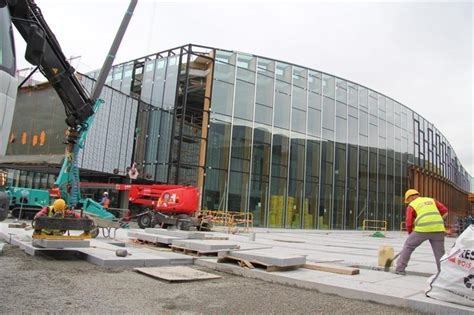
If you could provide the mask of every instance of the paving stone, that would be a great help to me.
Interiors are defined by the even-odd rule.
[[[1,239],[7,242],[8,243],[10,239],[10,238],[9,234],[2,231],[0,231],[0,239]]]
[[[90,241],[88,240],[60,240],[38,239],[33,239],[32,243],[34,247],[49,248],[61,249],[68,248],[86,248],[90,246]]]
[[[238,258],[252,262],[259,262],[266,265],[271,266],[275,266],[284,267],[289,266],[302,265],[306,263],[306,257],[292,254],[284,253],[279,250],[273,249],[262,249],[258,250],[246,250],[238,251],[220,252],[219,257],[231,256],[232,257]]]
[[[174,240],[178,240],[183,239],[183,237],[169,236],[165,235],[148,233],[144,232],[140,233],[141,232],[134,232],[133,234],[132,232],[133,237],[139,240],[146,241],[154,243],[171,244]],[[130,237],[130,232],[129,235]]]
[[[146,228],[145,231],[147,233],[164,235],[169,236],[178,237],[182,239],[204,239],[206,235],[206,233],[202,232],[188,231],[176,230],[172,230],[156,228]]]
[[[25,252],[26,253],[32,256],[36,256],[39,254],[46,254],[54,252],[74,252],[77,250],[75,249],[69,249],[49,248],[42,248],[34,247],[31,241],[29,242],[24,242],[22,248]]]
[[[157,279],[164,280],[171,282],[183,282],[190,281],[203,280],[218,279],[223,277],[216,275],[198,270],[189,267],[179,266],[171,266],[169,267],[145,268],[134,268],[134,270],[138,272]]]
[[[238,249],[239,245],[235,242],[228,241],[222,240],[174,240],[171,245],[175,246],[185,248],[187,249],[205,253],[206,252],[213,252],[221,250]]]
[[[157,252],[153,254],[129,250],[130,255],[126,257],[118,257],[115,255],[115,251],[99,248],[91,248],[87,249],[77,249],[85,255],[85,259],[90,262],[97,265],[107,267],[151,267],[156,266],[179,265],[193,264],[193,258],[188,256],[176,254],[172,256],[168,255],[163,255]],[[162,253],[165,254],[171,254],[169,253]]]

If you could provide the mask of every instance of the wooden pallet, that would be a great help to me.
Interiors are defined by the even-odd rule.
[[[148,245],[158,247],[169,248],[170,246],[169,244],[157,242],[153,242],[139,239],[137,238],[133,238],[132,242],[136,243],[137,244],[144,245]]]
[[[351,275],[356,275],[360,273],[360,270],[357,268],[348,267],[334,264],[326,263],[316,263],[308,262],[302,267],[308,269],[334,273],[340,274]]]
[[[171,246],[170,246],[172,251],[175,252],[182,253],[188,255],[201,257],[199,256],[217,256],[219,251],[208,251],[204,252],[183,247],[173,245]]]
[[[253,269],[257,267],[265,269],[268,272],[283,271],[294,270],[303,267],[303,265],[282,266],[270,265],[258,261],[252,260],[247,260],[235,257],[229,256],[224,256],[226,257],[221,257],[218,259],[218,263],[236,263],[241,267],[251,269]]]

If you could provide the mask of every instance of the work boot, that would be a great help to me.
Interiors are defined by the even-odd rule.
[[[406,272],[405,271],[401,271],[397,270],[396,269],[395,274],[400,275],[404,275],[402,276],[406,275]]]

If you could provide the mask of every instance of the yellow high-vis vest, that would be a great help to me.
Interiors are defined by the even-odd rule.
[[[414,225],[415,226],[414,231],[417,232],[445,232],[444,222],[442,217],[436,205],[434,199],[425,197],[419,197],[412,201],[409,205],[415,210],[416,214]]]

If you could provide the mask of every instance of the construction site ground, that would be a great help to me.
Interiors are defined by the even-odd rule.
[[[226,237],[231,241],[250,246],[270,247],[284,253],[306,255],[307,262],[321,262],[360,267],[360,275],[344,275],[301,268],[289,271],[268,272],[263,269],[247,269],[231,263],[218,263],[215,257],[195,257],[192,267],[222,276],[222,279],[181,283],[167,283],[137,273],[130,267],[110,267],[96,266],[73,255],[62,255],[61,251],[49,256],[30,256],[15,246],[7,244],[0,258],[0,291],[3,297],[0,306],[0,313],[23,312],[71,312],[99,313],[105,312],[134,313],[182,313],[283,314],[414,314],[418,313],[457,314],[473,314],[468,307],[427,298],[423,293],[427,286],[427,278],[437,270],[428,244],[424,244],[415,251],[405,276],[384,272],[377,266],[378,248],[386,244],[392,245],[399,252],[407,235],[399,232],[387,232],[384,238],[371,237],[372,232],[354,231],[312,231],[254,228],[254,234],[239,232],[233,234],[212,232],[213,236]],[[150,252],[162,253],[168,249],[149,245],[137,245],[128,238],[128,231],[144,231],[122,229],[117,231],[116,240],[124,242],[130,250],[143,247]],[[11,235],[6,222],[0,224],[0,233]],[[455,239],[446,238],[446,249],[450,248]],[[95,242],[107,242],[100,236]]]

